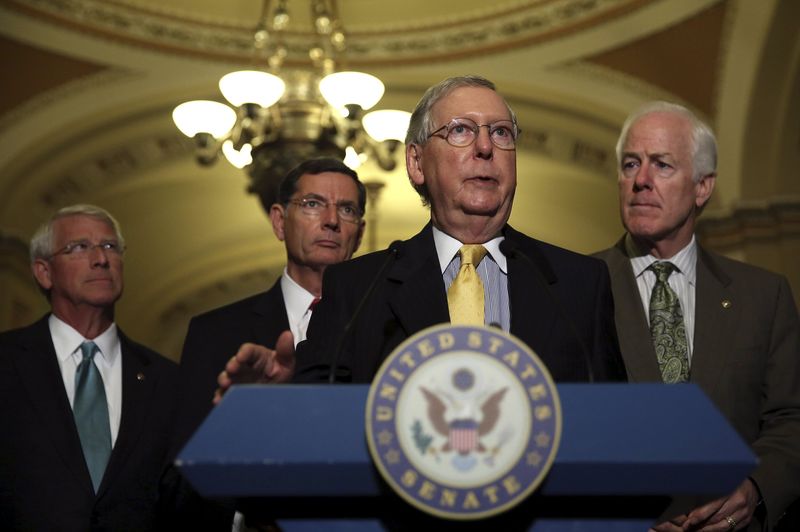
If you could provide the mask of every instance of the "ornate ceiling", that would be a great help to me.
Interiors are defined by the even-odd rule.
[[[177,358],[188,316],[266,288],[281,270],[285,256],[255,198],[246,194],[246,175],[221,162],[210,168],[195,165],[190,142],[175,129],[169,116],[174,105],[191,98],[221,99],[215,84],[221,74],[251,64],[251,36],[262,7],[257,0],[0,0],[0,65],[5,73],[0,111],[0,329],[29,321],[46,308],[27,276],[23,247],[38,223],[60,206],[81,201],[103,205],[120,219],[130,247],[126,259],[126,293],[119,306],[119,322],[132,335]],[[512,224],[533,235],[586,253],[607,246],[618,237],[613,146],[624,115],[641,102],[658,97],[685,103],[710,120],[719,131],[721,180],[711,212],[728,213],[741,205],[793,203],[800,195],[797,165],[800,153],[799,115],[800,3],[787,0],[440,0],[339,0],[336,5],[348,39],[344,65],[373,73],[385,81],[388,90],[378,107],[411,109],[426,87],[452,74],[479,73],[495,81],[518,113],[524,134],[518,154],[519,184]],[[359,171],[363,179],[385,182],[372,229],[378,246],[413,235],[427,218],[400,168],[390,175],[368,166]],[[288,65],[303,66],[311,35],[307,0],[289,0]]]

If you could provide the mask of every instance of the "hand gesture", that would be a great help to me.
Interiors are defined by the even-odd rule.
[[[227,363],[224,369],[218,376],[218,388],[215,393],[213,401],[216,405],[228,389],[235,384],[258,383],[282,383],[290,380],[294,372],[295,361],[294,356],[294,345],[292,333],[287,330],[279,336],[274,351],[258,344],[246,343],[241,346],[237,352]]]

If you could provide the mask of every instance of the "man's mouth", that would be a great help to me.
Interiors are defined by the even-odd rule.
[[[470,182],[478,184],[495,184],[499,182],[496,178],[488,176],[475,176],[473,177],[467,178],[466,182]]]

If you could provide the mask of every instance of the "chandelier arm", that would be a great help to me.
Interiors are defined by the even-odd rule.
[[[277,185],[289,170],[304,160],[312,157],[329,156],[342,159],[354,168],[368,159],[385,171],[396,167],[396,155],[408,124],[388,116],[399,111],[383,110],[367,112],[381,100],[384,85],[377,77],[361,72],[342,71],[336,65],[345,61],[346,37],[340,17],[338,0],[309,0],[312,24],[309,57],[306,66],[283,68],[286,61],[296,62],[297,42],[310,38],[308,33],[291,33],[286,30],[290,19],[286,0],[263,0],[259,18],[253,32],[253,70],[227,74],[220,83],[220,90],[236,111],[217,102],[205,101],[207,110],[178,113],[201,124],[185,133],[194,138],[198,163],[205,165],[212,164],[221,152],[230,164],[246,170],[250,177],[249,191],[258,195],[266,211],[274,200]],[[212,106],[228,109],[230,124],[224,131],[222,127],[211,128],[206,118],[212,116]],[[177,107],[173,113],[177,126],[178,120]]]

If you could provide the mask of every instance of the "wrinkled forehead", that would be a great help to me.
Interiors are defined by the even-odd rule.
[[[631,126],[627,134],[623,148],[623,153],[646,151],[645,152],[671,153],[675,155],[691,155],[692,143],[692,127],[688,119],[674,113],[661,113],[657,112],[645,115],[636,120]]]
[[[358,190],[355,180],[348,175],[337,172],[325,172],[317,174],[304,174],[298,179],[295,193],[295,197],[300,198],[311,196],[316,196],[331,201],[351,201],[357,204],[359,199]]]
[[[116,235],[113,227],[111,223],[104,219],[84,214],[73,214],[57,218],[53,223],[53,239],[57,242],[96,238],[115,239]]]
[[[445,123],[454,118],[469,118],[478,123],[483,123],[513,119],[503,98],[495,91],[485,87],[477,87],[467,86],[454,89],[437,101],[432,108],[432,116],[435,124]]]

